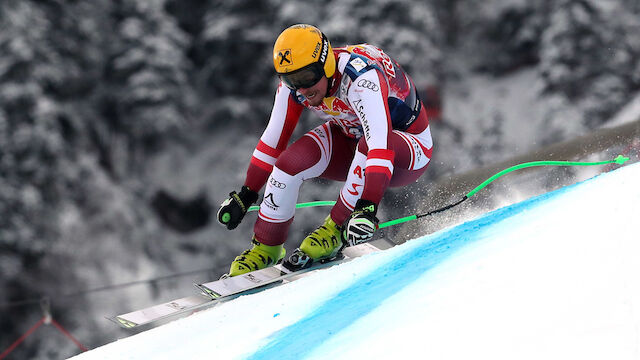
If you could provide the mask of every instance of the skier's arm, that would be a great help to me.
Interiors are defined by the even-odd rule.
[[[264,186],[268,178],[279,155],[286,149],[289,140],[296,126],[304,106],[299,103],[295,100],[294,95],[288,88],[280,84],[277,90],[274,103],[269,122],[254,151],[247,171],[244,185],[257,192]]]
[[[389,184],[393,173],[395,153],[390,147],[390,137],[392,129],[390,115],[387,102],[388,94],[387,80],[376,70],[372,69],[357,77],[352,83],[348,92],[349,102],[361,121],[368,150],[365,168],[365,181],[362,196],[357,202],[353,211],[344,223],[343,236],[349,245],[353,245],[370,240],[373,236],[378,227],[378,220],[376,216],[378,205]]]
[[[363,74],[353,81],[348,92],[348,96],[352,107],[361,121],[363,127],[365,140],[368,146],[368,150],[365,171],[365,183],[361,199],[369,201],[377,205],[381,200],[384,193],[389,185],[394,168],[394,161],[395,153],[390,147],[390,137],[392,129],[387,101],[388,93],[388,87],[385,78],[376,70],[372,69]]]
[[[229,193],[229,198],[222,203],[217,214],[218,221],[229,229],[233,229],[239,225],[250,206],[258,200],[258,192],[265,184],[280,153],[287,147],[288,141],[298,121],[303,106],[295,101],[290,91],[280,84],[276,93],[274,104],[269,122],[258,144],[253,153],[247,173],[244,185],[239,193],[233,192]]]

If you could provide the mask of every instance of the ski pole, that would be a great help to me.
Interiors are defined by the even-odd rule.
[[[296,209],[310,207],[328,206],[332,206],[335,205],[336,201],[312,201],[314,202],[310,202],[300,203],[296,204]],[[259,210],[259,206],[255,205],[257,206],[253,206],[249,207],[248,212],[253,211]]]
[[[615,159],[597,162],[583,162],[561,161],[536,161],[523,163],[512,166],[497,173],[486,180],[469,192],[462,198],[455,202],[434,210],[425,213],[412,215],[381,223],[378,228],[383,228],[418,219],[448,210],[462,203],[473,196],[478,192],[499,178],[509,173],[517,170],[531,167],[548,166],[594,166],[614,163],[622,165],[630,159],[619,154]],[[321,206],[333,206],[337,201],[315,201],[296,204],[296,208],[301,208]],[[259,209],[259,206],[251,206],[248,211],[255,211]]]

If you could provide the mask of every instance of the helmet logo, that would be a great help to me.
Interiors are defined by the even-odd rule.
[[[326,61],[327,56],[328,52],[328,40],[325,38],[323,38],[323,41],[321,55],[320,61],[324,64]]]
[[[320,42],[319,41],[316,45],[314,50],[312,54],[312,58],[316,59],[315,58],[317,57],[321,47],[322,46]]]
[[[286,49],[278,52],[278,58],[280,59],[279,64],[279,65],[283,65],[284,62],[288,63],[286,64],[288,65],[292,65],[291,53],[290,49]]]

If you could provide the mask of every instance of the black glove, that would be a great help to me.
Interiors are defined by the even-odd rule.
[[[377,205],[369,200],[359,199],[356,204],[354,210],[346,220],[343,226],[343,238],[348,244],[348,246],[352,246],[369,241],[372,239],[375,232],[378,228],[379,221],[376,216],[377,210]]]
[[[217,217],[219,222],[230,230],[237,227],[246,213],[249,207],[257,201],[259,194],[251,190],[247,186],[243,186],[239,194],[234,191],[229,194],[230,197],[222,203],[217,213]]]

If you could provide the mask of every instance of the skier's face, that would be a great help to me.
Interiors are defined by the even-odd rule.
[[[297,91],[304,96],[307,100],[311,106],[317,106],[321,104],[324,97],[327,92],[328,80],[326,76],[323,76],[316,84],[308,88],[301,88]]]

